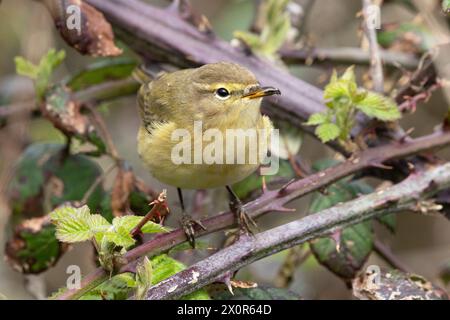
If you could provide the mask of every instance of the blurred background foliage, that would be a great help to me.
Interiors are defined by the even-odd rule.
[[[51,48],[63,49],[67,52],[65,59],[54,75],[55,82],[76,74],[91,64],[109,58],[93,58],[80,55],[61,40],[46,9],[37,2],[25,0],[3,0],[0,6],[0,105],[24,104],[35,96],[32,81],[15,73],[14,57],[20,55],[35,63]],[[379,225],[361,225],[355,226],[365,239],[372,242],[368,229],[375,228],[382,239],[410,269],[441,285],[445,285],[439,278],[439,271],[450,257],[450,224],[441,216],[427,216],[412,214],[399,214],[394,234]],[[361,6],[361,1],[338,0],[334,1],[319,0],[309,1],[297,1],[309,10],[302,23],[309,42],[318,47],[360,47],[360,40],[358,36],[360,21],[356,16]],[[39,275],[24,276],[15,272],[1,260],[0,265],[0,292],[11,298],[29,298],[45,296],[65,284],[67,265],[79,264],[84,275],[94,268],[92,248],[87,244],[73,246],[70,254],[64,256],[55,267]],[[106,122],[120,154],[124,155],[136,174],[143,179],[156,190],[166,187],[152,178],[139,160],[136,150],[136,135],[139,123],[135,97],[126,97],[103,103],[99,109]],[[25,118],[20,115],[0,131],[0,183],[8,182],[25,146],[33,142],[64,143],[64,136],[46,120]],[[418,54],[429,48],[436,40],[433,31],[417,23],[416,13],[406,1],[386,1],[382,9],[382,23],[387,26],[379,36],[379,43],[385,47],[405,49],[410,44],[401,35],[405,29],[415,42],[414,49]],[[231,41],[238,31],[247,31],[253,20],[255,5],[253,0],[191,0],[194,10],[208,17],[215,32],[224,39]],[[315,299],[350,298],[352,293],[347,289],[346,283],[318,264],[312,255],[307,255],[302,265],[295,271],[293,280],[289,285],[290,291],[302,297]],[[431,132],[447,112],[449,104],[442,91],[436,91],[427,104],[420,104],[414,114],[405,116],[401,122],[404,128],[416,128],[411,136],[417,136]],[[239,272],[239,278],[254,281],[264,286],[280,285],[279,273],[288,252],[283,252],[254,263]],[[319,203],[316,195],[305,197],[289,206],[297,209],[296,213],[278,213],[268,215],[261,219],[261,228],[267,228],[301,217],[308,211],[311,199],[317,210],[332,205]],[[297,65],[289,67],[291,72],[314,85],[323,87],[331,74],[333,65],[317,66]],[[336,157],[331,151],[306,134],[301,140],[300,152],[304,160],[311,164],[320,159]],[[201,216],[227,208],[226,194],[219,190],[208,191],[204,209],[196,214]],[[4,196],[0,194],[0,230],[5,230],[12,210],[8,205]],[[366,252],[359,252],[362,264],[386,266],[385,262],[373,253],[366,262]],[[169,219],[168,225],[175,225],[177,208],[176,195],[170,187],[168,198],[175,212]],[[208,253],[200,251],[196,257],[185,252],[178,254],[178,258],[187,264]],[[96,161],[104,171],[111,165],[111,160],[103,157]],[[138,57],[125,48],[124,56],[131,61],[138,61]],[[251,196],[244,183],[239,189],[241,196]],[[291,168],[285,164],[281,166],[286,176],[293,176]],[[315,243],[313,248],[330,245],[325,238]],[[0,245],[2,248],[8,235],[0,231]],[[209,239],[211,247],[220,245],[220,239]],[[105,186],[112,186],[112,175],[104,181]],[[167,5],[168,1],[148,1],[160,5]],[[352,190],[344,192],[353,192],[362,186],[354,184]],[[362,76],[362,67],[357,67],[358,76]],[[440,153],[449,160],[449,151]],[[341,270],[346,277],[351,270]],[[393,84],[391,80],[387,80],[387,87]],[[336,184],[337,192],[344,191]],[[195,196],[193,191],[188,198]]]

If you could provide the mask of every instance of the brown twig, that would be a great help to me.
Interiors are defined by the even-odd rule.
[[[408,179],[385,190],[386,193],[373,193],[305,217],[278,227],[259,233],[254,236],[242,237],[233,244],[163,281],[151,287],[147,293],[147,299],[151,300],[168,299],[176,299],[223,278],[224,274],[229,274],[253,262],[291,247],[304,243],[309,240],[329,234],[335,230],[344,228],[363,221],[390,213],[402,211],[418,200],[429,197],[437,192],[450,186],[450,162],[417,174],[411,175]]]
[[[369,7],[373,5],[371,0],[362,0],[363,8],[363,18],[364,16],[363,25],[363,29],[369,43],[370,59],[371,75],[373,83],[373,89],[378,92],[383,93],[384,91],[384,80],[382,63],[380,51],[377,38],[376,29],[369,26],[369,16],[368,18],[369,11]]]
[[[370,53],[359,48],[347,47],[340,47],[336,48],[316,48],[296,49],[284,48],[279,51],[280,55],[283,61],[288,64],[293,64],[311,62],[318,65],[325,64],[362,65],[370,65],[371,61]],[[389,51],[385,50],[380,50],[380,56],[386,66],[395,67],[401,67],[409,69],[415,69],[420,61],[412,54],[409,54]]]
[[[130,232],[133,237],[137,236],[140,233],[141,229],[145,224],[156,216],[161,216],[160,210],[163,209],[167,212],[169,211],[168,208],[166,200],[167,195],[166,190],[163,190],[155,200],[150,203],[150,205],[154,205],[153,206],[150,210],[142,219],[135,228],[133,228],[131,232]]]

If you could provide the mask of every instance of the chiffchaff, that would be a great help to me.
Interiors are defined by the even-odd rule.
[[[195,246],[194,233],[196,226],[204,228],[199,222],[192,219],[185,211],[181,189],[202,189],[226,186],[231,195],[233,211],[237,214],[239,226],[249,232],[248,222],[253,222],[245,213],[241,202],[229,186],[247,177],[259,167],[261,161],[249,161],[242,163],[235,163],[227,158],[231,149],[226,148],[231,139],[227,137],[228,130],[254,130],[257,134],[263,132],[263,139],[268,140],[272,129],[272,124],[268,117],[261,115],[260,106],[263,97],[275,94],[280,94],[280,90],[270,87],[261,87],[253,74],[245,68],[234,63],[220,62],[193,69],[187,69],[161,75],[156,79],[141,86],[138,95],[139,110],[142,122],[138,135],[138,153],[154,177],[164,183],[177,187],[183,214],[181,222],[190,243]],[[209,141],[213,136],[217,140],[212,155],[217,160],[213,163],[198,158],[196,152],[200,148],[200,156],[210,146],[204,137],[200,139],[195,137],[200,123],[200,133],[206,134],[209,130]],[[244,154],[248,158],[255,149],[247,138],[244,143],[240,143],[231,158],[236,160],[236,154]],[[181,161],[173,158],[179,155],[175,150],[180,150],[180,143],[183,150],[188,152],[187,159],[192,161]],[[257,151],[266,155],[268,143],[258,143],[266,149]],[[184,138],[184,142],[180,142],[180,138]],[[257,136],[261,140],[261,133]]]

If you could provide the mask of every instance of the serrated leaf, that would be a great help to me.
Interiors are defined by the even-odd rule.
[[[324,123],[328,121],[328,115],[325,113],[316,113],[311,115],[305,125],[319,125]]]
[[[325,143],[335,139],[339,136],[340,132],[340,129],[336,124],[332,123],[325,123],[318,126],[315,131],[316,135],[320,138],[323,143]]]
[[[127,216],[117,217],[113,219],[113,223],[114,227],[122,227],[129,231],[130,232],[132,231],[134,227],[136,227],[143,218],[143,217],[139,216],[129,215]],[[169,230],[168,229],[159,224],[155,223],[151,221],[149,221],[140,229],[144,233],[153,233],[166,232]]]
[[[110,227],[110,229],[104,233],[104,238],[109,242],[111,242],[118,246],[125,248],[125,249],[135,244],[136,240],[131,236],[129,229],[128,231],[125,227],[118,225],[120,226],[114,226]]]
[[[365,98],[361,101],[356,104],[356,108],[357,108],[367,115],[378,119],[384,121],[393,121],[398,119],[402,116],[397,106],[393,100],[389,98],[374,92],[369,92]]]
[[[65,57],[65,51],[63,50],[57,52],[55,49],[50,49],[47,54],[42,57],[37,65],[35,65],[25,59],[21,57],[16,57],[15,60],[16,66],[16,70],[18,74],[24,75],[29,77],[35,81],[36,93],[38,99],[42,99],[49,84],[50,78],[53,72],[61,63]]]
[[[327,106],[332,109],[335,109],[335,105],[338,101],[341,104],[346,104],[351,102],[350,94],[349,83],[346,81],[337,80],[337,81],[330,83],[324,87],[324,99]]]
[[[56,209],[50,213],[50,217],[56,228],[56,236],[58,240],[69,243],[82,242],[90,239],[94,236],[94,232],[89,225],[90,215],[89,209],[86,205],[80,208],[76,208],[69,206],[64,206]]]

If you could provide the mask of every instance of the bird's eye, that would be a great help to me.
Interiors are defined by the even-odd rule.
[[[215,93],[216,97],[218,97],[220,99],[224,100],[230,97],[230,93],[227,89],[223,88],[218,88]]]

